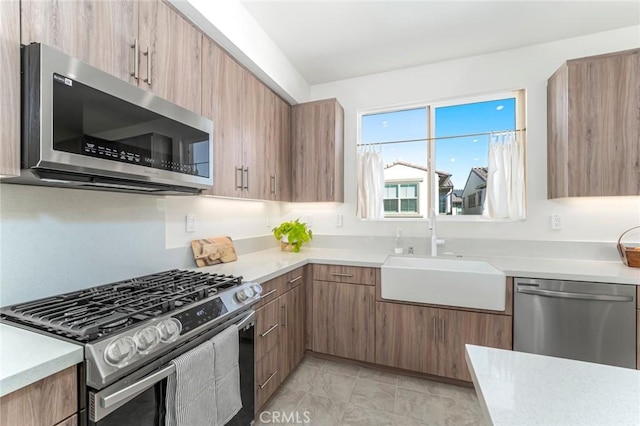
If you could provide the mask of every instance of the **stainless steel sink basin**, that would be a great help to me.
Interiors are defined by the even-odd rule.
[[[433,257],[405,256],[389,256],[381,267],[381,296],[385,299],[442,305],[502,311],[505,309],[505,299],[506,295],[505,274],[486,261],[441,258]]]

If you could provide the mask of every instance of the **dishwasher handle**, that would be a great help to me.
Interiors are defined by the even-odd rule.
[[[633,296],[625,296],[611,295],[565,292],[561,291],[547,290],[536,288],[522,287],[518,286],[516,290],[520,293],[556,298],[574,299],[583,300],[619,302],[630,302],[634,300]]]

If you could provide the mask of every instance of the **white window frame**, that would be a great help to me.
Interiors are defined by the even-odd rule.
[[[479,95],[463,96],[438,101],[403,104],[359,110],[357,112],[357,141],[362,142],[362,116],[384,113],[388,113],[421,108],[425,108],[427,116],[427,136],[430,140],[426,141],[427,145],[427,166],[430,171],[427,175],[428,197],[427,210],[435,206],[436,215],[438,215],[438,221],[467,222],[507,222],[512,221],[507,219],[492,219],[486,218],[481,215],[439,215],[438,178],[435,172],[435,127],[435,108],[443,107],[476,103],[508,98],[515,98],[515,112],[516,118],[515,129],[524,129],[526,125],[525,109],[526,101],[526,89],[514,89],[488,93]],[[401,219],[408,220],[422,218],[424,213],[422,211],[419,217],[411,215],[385,215],[385,219]],[[525,170],[525,183],[527,174]]]
[[[420,191],[422,179],[411,179],[399,180],[395,179],[393,180],[385,181],[385,189],[387,185],[398,185],[398,212],[384,212],[385,218],[419,218],[423,217],[420,208]],[[415,199],[413,198],[400,198],[400,185],[416,185],[416,198],[415,196],[417,212],[416,213],[404,212],[400,211],[402,199]]]

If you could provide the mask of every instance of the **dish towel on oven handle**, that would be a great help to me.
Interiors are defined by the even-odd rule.
[[[210,426],[213,420],[217,417],[215,400],[216,396],[215,375],[214,371],[215,355],[211,341],[208,341],[183,354],[171,361],[177,371],[168,377],[166,395],[166,413],[165,426]]]
[[[215,387],[216,407],[217,414],[216,426],[221,426],[227,423],[239,412],[242,407],[240,384],[239,349],[239,333],[236,324],[230,326],[220,333],[213,337]]]

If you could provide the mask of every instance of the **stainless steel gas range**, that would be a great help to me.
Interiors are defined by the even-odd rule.
[[[240,377],[243,409],[228,423],[234,425],[250,425],[253,419],[254,403],[254,372],[253,347],[255,311],[251,308],[259,299],[262,289],[259,284],[243,282],[241,277],[180,270],[176,269],[1,308],[2,319],[8,323],[84,345],[85,362],[80,366],[79,401],[81,424],[98,425],[164,425],[166,379],[175,371],[171,360],[205,342],[232,324],[236,324],[240,332]]]

